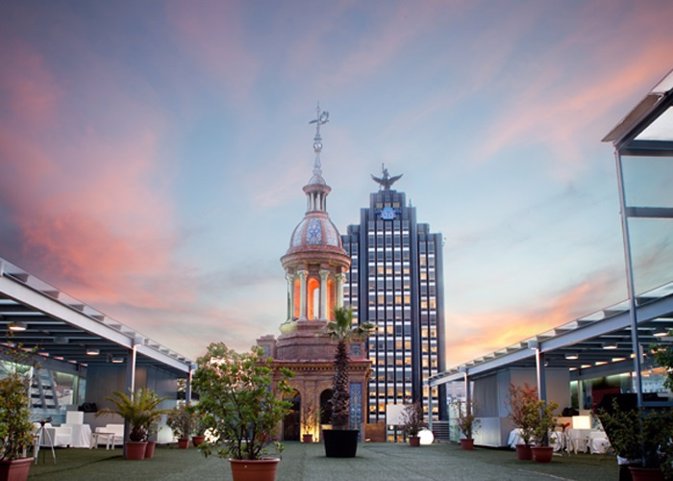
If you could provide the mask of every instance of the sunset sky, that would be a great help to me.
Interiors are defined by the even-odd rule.
[[[443,234],[448,367],[625,299],[626,295],[613,148],[600,140],[673,66],[673,3],[669,0],[547,1],[543,0],[425,1],[46,1],[8,0],[0,4],[0,256],[180,353],[196,358],[210,341],[221,340],[237,349],[248,349],[261,334],[276,334],[285,316],[286,283],[280,261],[306,205],[302,187],[310,179],[316,101],[331,115],[323,129],[323,175],[332,189],[327,209],[341,232],[356,221],[377,186],[371,179],[384,162],[392,175],[405,174],[396,185],[416,205],[419,219]]]

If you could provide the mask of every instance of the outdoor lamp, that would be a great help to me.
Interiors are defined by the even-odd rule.
[[[20,321],[13,321],[8,324],[8,329],[13,332],[21,332],[26,330],[27,326],[24,322]]]

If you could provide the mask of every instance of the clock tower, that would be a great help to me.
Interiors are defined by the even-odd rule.
[[[290,236],[289,248],[281,260],[287,282],[287,311],[277,339],[273,336],[261,337],[257,342],[273,359],[276,368],[288,368],[296,374],[289,382],[295,390],[292,400],[294,410],[284,419],[282,438],[286,440],[299,440],[300,428],[302,434],[311,434],[315,441],[321,437],[321,425],[328,424],[331,411],[329,404],[332,394],[336,345],[325,332],[326,325],[333,317],[334,308],[343,306],[345,277],[352,261],[343,247],[341,236],[329,216],[326,206],[326,199],[331,190],[323,178],[320,157],[323,146],[319,128],[328,121],[328,113],[317,108],[317,118],[310,122],[317,126],[313,146],[315,157],[312,176],[303,188],[306,198],[306,212]],[[351,344],[349,369],[350,387],[350,426],[363,432],[366,409],[366,389],[370,365],[363,342]]]

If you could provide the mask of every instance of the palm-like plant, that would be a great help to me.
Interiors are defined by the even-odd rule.
[[[150,389],[145,388],[141,388],[132,395],[118,391],[113,393],[113,395],[107,398],[115,405],[114,409],[105,408],[98,411],[97,416],[103,414],[116,413],[123,417],[131,426],[131,431],[129,435],[129,441],[138,442],[147,440],[148,434],[152,423],[157,421],[158,417],[165,412],[158,408],[163,399]]]
[[[333,340],[337,341],[337,345],[334,364],[335,368],[335,374],[333,382],[332,411],[331,425],[334,429],[347,429],[349,422],[349,383],[348,368],[350,359],[348,353],[348,346],[351,342],[364,340],[375,326],[368,323],[353,326],[353,315],[352,308],[340,307],[334,309],[334,321],[330,321],[326,327],[326,332]]]

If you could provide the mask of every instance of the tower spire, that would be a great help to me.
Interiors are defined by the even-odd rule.
[[[309,124],[316,124],[316,132],[314,138],[313,149],[314,147],[315,158],[313,172],[313,178],[322,179],[322,173],[320,155],[323,146],[320,131],[320,126],[328,122],[329,118],[329,112],[325,111],[321,111],[319,101],[316,108],[316,118],[310,121]]]

